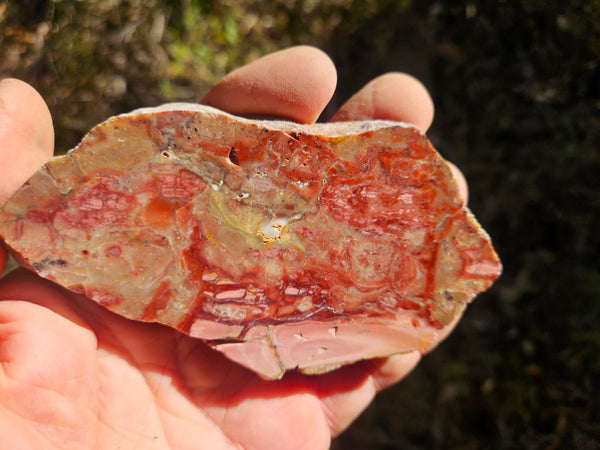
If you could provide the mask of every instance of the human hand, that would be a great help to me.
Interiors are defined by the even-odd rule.
[[[159,325],[134,322],[115,315],[95,303],[20,269],[0,280],[0,448],[212,448],[327,448],[331,438],[347,427],[373,399],[375,393],[402,379],[421,359],[418,352],[361,362],[318,377],[289,373],[280,381],[265,381],[211,349],[201,341]],[[332,96],[336,81],[335,69],[327,56],[314,48],[298,47],[275,53],[230,74],[209,92],[203,102],[238,115],[279,117],[306,123],[314,122]],[[42,98],[30,87],[13,79],[0,83],[0,204],[52,154],[53,134],[50,116]],[[332,120],[381,118],[413,122],[425,132],[433,117],[433,105],[423,85],[407,75],[389,74],[370,82],[341,108]],[[0,249],[0,271],[4,263],[4,253]]]

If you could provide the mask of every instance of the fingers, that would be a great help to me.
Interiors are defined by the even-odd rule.
[[[314,380],[317,392],[321,399],[323,408],[332,436],[336,436],[349,426],[372,401],[376,393],[396,383],[408,375],[422,358],[418,350],[410,353],[395,355],[390,357],[360,362],[340,369],[338,373],[330,374],[331,378],[338,376],[337,381],[334,385],[326,374]],[[328,387],[331,383],[334,387]]]
[[[273,53],[232,72],[211,89],[201,102],[237,115],[279,117],[303,123],[312,123],[317,119],[333,95],[337,80],[337,74],[333,63],[325,53],[313,47],[299,46]]]
[[[38,93],[30,85],[15,79],[5,79],[0,82],[0,205],[46,161],[53,155],[54,135],[51,116],[46,104]]]
[[[372,379],[377,392],[381,391],[391,386],[404,378],[414,369],[421,359],[421,353],[418,351],[409,352],[409,353],[394,355],[383,360],[383,363],[376,369],[372,375]]]
[[[332,118],[331,121],[342,121],[376,119],[401,121],[413,124],[425,132],[433,122],[434,108],[432,100],[426,88],[416,79],[409,75],[401,73],[388,73],[372,80],[346,102]]]

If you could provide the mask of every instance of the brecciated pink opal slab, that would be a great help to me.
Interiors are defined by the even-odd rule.
[[[250,121],[196,104],[170,104],[111,118],[93,129],[76,149],[47,163],[3,206],[0,213],[0,237],[21,262],[41,275],[85,296],[130,319],[163,323],[200,339],[266,378],[279,378],[290,368],[318,374],[358,360],[432,348],[468,302],[491,285],[502,269],[488,237],[463,203],[448,166],[423,135],[408,124],[380,121],[306,125],[274,121]]]

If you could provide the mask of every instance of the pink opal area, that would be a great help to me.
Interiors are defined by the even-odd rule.
[[[298,369],[306,373],[321,373],[355,361],[417,350],[423,353],[434,347],[447,328],[477,294],[489,288],[502,270],[489,238],[465,206],[447,164],[418,130],[407,124],[379,121],[308,125],[277,121],[251,121],[200,105],[171,104],[114,117],[94,128],[73,151],[50,161],[28,180],[0,210],[0,238],[22,263],[42,276],[80,293],[130,319],[161,323],[206,341],[231,359],[267,378],[280,378],[287,370]]]

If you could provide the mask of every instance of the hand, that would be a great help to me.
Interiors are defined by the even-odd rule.
[[[138,323],[117,316],[94,303],[21,269],[0,280],[0,448],[172,448],[183,449],[258,448],[327,448],[331,438],[347,427],[381,390],[403,378],[418,362],[421,356],[416,352],[378,360],[360,362],[320,377],[289,374],[279,381],[266,381],[230,361],[201,342],[159,325]],[[332,96],[336,82],[336,71],[328,57],[312,47],[296,47],[273,54],[231,73],[208,93],[203,102],[238,115],[280,117],[306,123],[314,122]],[[50,113],[40,96],[29,86],[15,80],[4,80],[0,85],[0,204],[52,154],[53,134]],[[404,74],[387,74],[370,82],[335,113],[333,120],[381,118],[413,122],[425,132],[433,119],[433,105],[427,92],[419,82]],[[0,249],[0,272],[6,258]],[[461,186],[466,197],[466,185]]]

